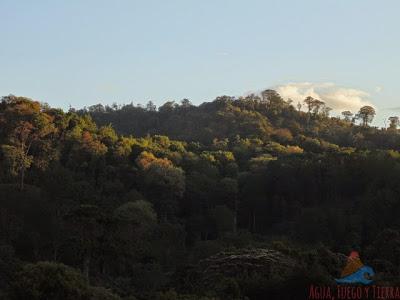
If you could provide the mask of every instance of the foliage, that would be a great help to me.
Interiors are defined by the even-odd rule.
[[[361,252],[376,269],[382,282],[394,282],[399,275],[400,189],[400,139],[397,116],[392,116],[388,129],[369,126],[375,114],[373,107],[362,107],[357,114],[344,110],[342,119],[329,116],[329,108],[320,100],[308,96],[302,105],[295,107],[272,89],[260,94],[237,98],[226,96],[195,106],[186,98],[181,103],[168,102],[158,108],[150,101],[146,106],[118,105],[108,106],[96,105],[77,111],[64,112],[24,97],[6,96],[0,103],[0,297],[8,294],[15,299],[105,299],[240,299],[263,299],[262,294],[281,299],[295,297],[309,282],[328,282],[338,272],[339,260],[335,252],[346,254],[354,248]],[[280,260],[269,268],[259,268],[254,264],[266,251],[277,251],[296,266],[284,269]],[[235,266],[250,267],[247,273],[234,269],[230,263],[224,269],[244,276],[240,279],[222,271],[221,266],[233,261]],[[268,269],[277,269],[277,275],[267,273]],[[202,269],[205,264],[215,269]],[[279,298],[289,288],[290,292]]]
[[[40,262],[35,264],[26,264],[23,268],[17,275],[15,280],[12,285],[10,295],[10,299],[55,299],[59,300],[66,299],[85,299],[89,300],[93,299],[114,300],[121,299],[105,289],[94,287],[90,287],[80,273],[73,269],[64,265],[50,262]]]

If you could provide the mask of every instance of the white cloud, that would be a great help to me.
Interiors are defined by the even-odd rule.
[[[335,111],[339,112],[345,110],[349,110],[355,112],[361,107],[365,105],[369,105],[373,106],[369,100],[370,95],[366,92],[361,90],[349,88],[341,87],[331,83],[319,83],[302,82],[298,83],[290,83],[273,87],[285,100],[289,98],[293,100],[296,105],[298,101],[302,103],[307,96],[311,96],[317,99],[324,101],[328,107],[330,107]]]

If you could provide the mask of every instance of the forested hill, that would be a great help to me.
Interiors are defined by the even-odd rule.
[[[224,96],[218,97],[212,102],[206,102],[198,106],[192,105],[190,101],[186,99],[182,100],[180,104],[173,102],[167,102],[158,108],[150,101],[144,106],[131,104],[120,106],[115,104],[111,106],[96,105],[77,111],[81,115],[89,114],[98,125],[102,126],[110,124],[121,134],[143,137],[147,135],[165,135],[175,139],[187,141],[197,141],[209,145],[216,139],[223,139],[228,138],[231,142],[238,136],[245,138],[256,138],[265,141],[274,141],[284,144],[303,145],[306,138],[310,143],[322,143],[327,142],[344,147],[397,149],[400,141],[396,130],[380,130],[366,126],[373,120],[375,114],[374,109],[368,106],[363,107],[361,111],[343,111],[340,118],[334,117],[329,117],[330,108],[322,101],[308,97],[301,103],[293,103],[283,100],[275,91],[265,90],[261,96],[251,95],[239,98]],[[399,121],[398,117],[390,117],[389,122],[389,129],[397,129]],[[358,124],[363,126],[354,126]]]
[[[95,106],[85,110],[64,112],[24,97],[6,96],[0,101],[0,299],[128,299],[183,300],[302,299],[309,284],[335,285],[333,278],[340,276],[343,259],[351,250],[357,250],[378,275],[375,284],[396,283],[399,277],[400,229],[400,164],[398,118],[392,117],[388,129],[379,129],[369,126],[375,113],[372,107],[363,107],[357,112],[344,112],[341,119],[329,117],[329,110],[322,101],[308,97],[300,106],[284,101],[275,91],[266,91],[261,98],[254,96],[237,99],[222,97],[195,107],[185,100],[179,105],[167,103],[157,109],[150,102],[145,109],[131,105],[110,107]]]

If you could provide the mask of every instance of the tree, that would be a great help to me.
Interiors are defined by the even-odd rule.
[[[312,108],[314,115],[318,115],[324,107],[325,106],[325,102],[321,101],[317,99],[314,99],[313,103],[312,101],[313,109]]]
[[[164,159],[156,158],[152,153],[146,152],[142,152],[136,160],[137,165],[142,169],[143,181],[145,187],[146,187],[149,198],[152,201],[157,212],[160,217],[165,220],[169,218],[174,218],[177,210],[177,200],[182,197],[185,187],[185,176],[184,172],[181,168],[175,167],[171,161],[165,158]]]
[[[34,300],[49,299],[67,300],[72,299],[82,300],[89,299],[89,287],[87,282],[79,272],[62,264],[47,262],[40,262],[36,264],[26,264],[18,274],[12,285],[11,298],[17,300],[30,299]]]
[[[388,119],[390,122],[390,126],[389,124],[390,129],[397,129],[398,125],[399,127],[400,120],[398,116],[391,116],[393,117],[389,117]]]
[[[343,115],[345,121],[350,122],[352,121],[353,113],[351,111],[345,110],[347,111],[343,111],[341,114]]]
[[[26,299],[37,300],[47,299],[68,300],[72,299],[81,300],[103,299],[104,300],[116,300],[121,299],[104,288],[91,287],[82,275],[76,270],[70,267],[61,264],[49,262],[41,262],[34,264],[26,264],[17,275],[11,289],[10,298],[14,300],[22,300]]]
[[[333,109],[324,105],[322,113],[324,117],[329,117],[330,113],[332,110]]]
[[[191,101],[189,99],[185,98],[181,101],[181,107],[184,108],[190,108],[192,105]]]
[[[82,262],[82,271],[86,279],[89,279],[91,260],[99,244],[99,238],[104,234],[104,230],[102,222],[104,217],[102,215],[98,207],[93,205],[82,205],[65,216],[66,225],[69,230],[71,237],[77,245],[80,258]]]
[[[218,205],[212,210],[212,214],[216,227],[217,231],[220,236],[227,232],[230,232],[235,231],[236,221],[235,213],[225,205]]]
[[[2,150],[5,161],[11,176],[16,177],[20,176],[20,189],[23,190],[24,188],[24,183],[25,171],[32,165],[33,157],[27,153],[23,146],[21,147],[17,147],[9,145],[2,145]]]
[[[52,157],[49,152],[49,146],[51,135],[57,131],[52,122],[53,117],[43,112],[44,108],[40,103],[23,97],[7,96],[2,99],[0,105],[0,137],[5,140],[2,150],[9,168],[10,174],[19,178],[20,189],[24,189],[25,174],[32,164],[36,164],[40,168],[45,168]]]
[[[281,96],[280,97],[279,93],[274,90],[269,90],[269,89],[262,92],[262,101],[266,103],[268,108],[267,112],[269,116],[275,116],[279,114],[283,109],[285,107],[289,106],[290,102],[285,102]]]
[[[376,113],[374,108],[371,106],[364,106],[362,107],[361,107],[357,115],[356,114],[357,119],[360,119],[362,123],[362,126],[366,127],[370,123],[372,122],[374,117]]]
[[[273,137],[275,137],[278,142],[283,144],[287,144],[291,142],[293,140],[293,136],[290,130],[289,130],[285,128],[280,128],[276,130],[275,131]]]
[[[146,110],[150,112],[155,112],[157,109],[156,105],[151,101],[148,101],[147,105],[146,103]]]
[[[163,105],[159,107],[159,112],[162,113],[171,113],[177,108],[178,104],[173,101],[168,101],[163,104]]]
[[[115,144],[118,139],[118,136],[114,130],[111,125],[106,125],[108,126],[104,126],[100,127],[99,131],[98,131],[101,142],[108,147],[110,147]]]
[[[118,258],[118,261],[124,262],[128,261],[132,263],[136,260],[141,260],[143,256],[148,255],[150,249],[149,240],[157,223],[157,217],[151,204],[144,200],[138,200],[125,203],[114,210],[113,216],[114,230],[111,232],[110,241],[106,244],[113,249],[114,257],[112,260],[112,268],[119,268],[115,258]]]
[[[262,90],[261,96],[263,101],[268,102],[266,103],[270,103],[275,100],[274,99],[278,98],[282,98],[280,96],[275,90],[268,89],[263,91]]]
[[[95,105],[89,106],[88,111],[94,113],[104,113],[105,111],[105,109],[103,105],[101,104],[97,104]]]
[[[239,192],[238,187],[238,183],[236,179],[226,177],[221,179],[217,187],[219,193],[218,198],[220,204],[224,206],[232,212],[233,230],[236,234],[237,228],[237,219],[239,203],[238,200]]]
[[[138,200],[133,202],[128,202],[117,208],[114,213],[114,217],[118,220],[122,222],[128,222],[133,224],[136,226],[141,226],[146,227],[151,225],[155,223],[157,219],[157,217],[152,207],[151,203],[144,200]]]
[[[322,110],[323,113],[326,113],[325,109],[324,111],[325,103],[325,102],[314,98],[310,96],[309,96],[305,98],[303,102],[307,105],[308,114],[311,114],[312,111],[314,115],[315,115],[319,114]],[[328,111],[329,112],[330,108]]]
[[[307,108],[308,114],[312,114],[310,113],[312,112],[314,108],[314,104],[316,100],[316,99],[312,98],[314,97],[309,96],[305,98],[303,102],[306,104]]]

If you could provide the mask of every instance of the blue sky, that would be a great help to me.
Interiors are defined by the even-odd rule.
[[[171,100],[191,99],[195,103],[212,100],[217,96],[226,94],[236,96],[274,86],[292,97],[312,91],[339,110],[348,104],[353,111],[360,104],[372,103],[378,110],[378,119],[394,113],[387,108],[399,107],[400,80],[400,0],[265,0],[261,1],[209,0],[148,0],[144,1],[126,0],[34,0],[0,0],[0,95],[14,94],[34,98],[58,107],[81,107],[97,103],[143,103],[151,100],[158,104]]]

